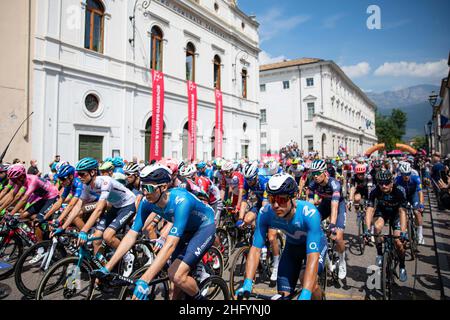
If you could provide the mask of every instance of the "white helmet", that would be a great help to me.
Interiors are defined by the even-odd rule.
[[[255,161],[251,164],[248,164],[245,166],[243,171],[245,179],[251,180],[257,176],[258,172],[258,163],[259,162]]]
[[[224,165],[223,163],[221,170],[224,171],[229,171],[233,170],[234,164],[233,162],[229,161],[227,161]]]
[[[192,177],[197,171],[197,169],[195,165],[193,164],[189,165],[185,165],[180,169],[179,174],[182,177]]]
[[[156,164],[145,166],[140,172],[140,179],[142,183],[154,182],[158,184],[169,183],[171,180],[172,171],[168,168],[158,163],[154,163]]]
[[[273,175],[277,174],[279,168],[279,164],[275,161],[271,161],[268,166],[268,173],[269,175]]]
[[[411,169],[411,165],[407,162],[401,162],[399,168],[400,173],[403,174],[410,174],[412,170]]]

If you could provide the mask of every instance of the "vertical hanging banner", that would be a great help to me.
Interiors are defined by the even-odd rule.
[[[150,156],[150,160],[161,160],[163,151],[162,149],[164,136],[163,138],[164,121],[163,117],[164,113],[164,73],[154,70],[152,70],[152,120],[151,139]]]
[[[196,158],[196,143],[197,129],[196,131],[197,126],[196,121],[197,123],[197,85],[191,81],[187,81],[188,97],[188,159],[193,162]]]
[[[223,133],[223,103],[222,92],[216,88],[215,92],[216,106],[216,112],[215,139],[215,157],[222,157]]]

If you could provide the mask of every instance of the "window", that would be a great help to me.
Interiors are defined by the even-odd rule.
[[[241,74],[242,84],[242,96],[243,98],[247,98],[247,76],[248,78],[247,70],[245,69],[243,69]]]
[[[194,45],[190,42],[187,44],[186,53],[186,80],[194,81],[195,83],[195,52],[196,50]]]
[[[314,103],[308,103],[307,106],[308,113],[308,117],[307,120],[313,120],[313,118],[315,111],[315,107]]]
[[[314,140],[310,139],[308,141],[308,152],[310,152],[314,151],[314,148],[313,141]]]
[[[261,92],[265,92],[266,90],[266,84],[261,84],[260,86],[260,90]]]
[[[85,104],[86,108],[89,112],[94,113],[98,110],[99,106],[99,100],[95,95],[91,94],[89,94],[85,99]]]
[[[217,13],[219,9],[219,6],[217,2],[214,3],[214,8]]]
[[[314,86],[314,78],[308,78],[306,79],[307,83],[308,88],[309,87]]]
[[[261,144],[261,154],[267,154],[267,145],[265,144]]]
[[[267,137],[267,133],[265,132],[261,132],[261,138],[266,138]]]
[[[266,111],[265,109],[261,109],[261,123],[265,123],[267,122],[266,117]]]
[[[283,89],[289,89],[290,85],[290,82],[288,81],[283,81]]]
[[[155,26],[154,26],[151,31],[151,69],[154,70],[158,71],[162,71],[162,52],[163,46],[162,48],[163,35],[161,29]]]
[[[221,60],[219,56],[215,54],[214,59],[214,88],[218,89],[219,91],[221,88]]]
[[[87,3],[85,19],[85,41],[84,48],[92,50],[103,54],[103,44],[104,22],[104,14],[105,10],[101,2],[96,0],[88,0]]]

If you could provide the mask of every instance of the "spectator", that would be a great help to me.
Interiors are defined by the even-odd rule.
[[[21,160],[17,158],[16,157],[13,161],[13,164],[21,163]]]
[[[33,175],[40,176],[41,174],[37,167],[37,160],[31,160],[30,163],[30,167],[28,169],[27,174]]]
[[[50,168],[55,167],[53,166],[55,163],[59,163],[60,161],[60,155],[55,155],[54,161],[52,161],[49,165]]]
[[[433,167],[432,165],[431,174],[431,178],[433,182],[432,185],[438,201],[438,209],[440,210],[444,210],[444,203],[440,200],[443,200],[442,195],[445,197],[448,192],[442,191],[439,185],[439,179],[440,181],[442,176],[446,175],[445,168],[444,164],[441,161],[441,155],[439,152],[435,152],[432,157]]]

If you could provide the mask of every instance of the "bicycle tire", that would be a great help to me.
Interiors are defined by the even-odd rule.
[[[207,298],[207,300],[220,300],[224,301],[226,300],[230,300],[230,295],[228,287],[225,281],[220,277],[216,276],[212,276],[202,281],[199,285],[199,290],[202,295]],[[205,296],[204,291],[206,290],[208,291],[211,287],[212,285],[216,285],[216,288],[212,290],[211,297],[207,297],[209,296],[208,292]],[[220,292],[221,294],[219,298],[220,299],[216,299],[216,296],[217,298]]]
[[[215,246],[211,246],[205,255],[207,255],[207,258],[210,257],[209,260],[212,260],[207,262],[205,266],[207,270],[206,271],[211,275],[222,277],[223,273],[224,267],[223,257],[219,249],[218,250]],[[219,264],[219,266],[214,267],[214,265],[217,260]]]
[[[231,237],[227,231],[223,228],[217,228],[216,231],[216,235],[219,237],[220,241],[220,246],[221,246],[220,250],[222,254],[223,258],[224,268],[227,268],[229,265],[229,260],[231,253]]]
[[[412,219],[408,219],[408,232],[409,246],[411,258],[411,260],[414,260],[416,257],[417,244],[416,240],[415,229],[415,225],[413,221],[410,220]]]
[[[52,240],[47,240],[36,244],[27,249],[21,256],[17,262],[15,267],[14,272],[15,283],[18,290],[25,296],[29,298],[34,298],[40,282],[45,273],[45,271],[40,267],[43,259],[31,265],[26,266],[27,258],[35,256],[36,252],[39,248],[44,248],[45,253],[52,245]],[[67,256],[67,253],[63,246],[57,243],[52,259],[52,263],[49,267],[54,263],[63,258]],[[31,271],[32,275],[25,278],[25,273],[29,272],[34,268],[37,270]],[[37,285],[35,285],[29,283],[34,280],[38,280]],[[59,256],[55,254],[59,252]]]
[[[358,234],[359,248],[362,256],[364,254],[365,250],[365,243],[364,234],[363,236],[364,230],[363,231],[364,226],[364,222],[362,214],[358,219]]]
[[[22,254],[23,254],[24,246],[23,242],[21,238],[15,234],[12,238],[12,242],[5,244],[5,237],[2,238],[0,244],[0,252],[3,252],[0,256],[1,261],[5,257],[4,253],[7,249],[7,247],[11,247],[11,250],[7,262],[11,264],[12,268],[4,271],[0,271],[0,280],[4,280],[13,274],[15,267],[16,263]]]
[[[67,282],[67,278],[64,273],[60,278],[56,284],[51,285],[45,290],[50,278],[59,268],[63,267],[66,273],[68,265],[78,265],[79,257],[74,256],[72,257],[68,257],[61,260],[54,264],[45,274],[39,285],[38,289],[35,296],[36,300],[44,300],[42,295],[49,293],[62,284],[66,280]],[[80,269],[84,269],[89,278],[88,283],[87,293],[84,299],[79,300],[91,300],[93,295],[94,291],[95,282],[91,275],[91,273],[93,270],[92,266],[85,260],[83,260]],[[70,298],[70,291],[63,292],[65,299]]]
[[[151,300],[155,300],[156,294],[162,291],[161,295],[163,298],[163,300],[169,300],[169,290],[170,286],[169,283],[168,278],[160,273],[157,278],[152,281],[150,285],[151,290],[149,296],[154,298]],[[133,297],[134,286],[127,286],[122,288],[118,300],[129,300]],[[150,266],[143,266],[132,274],[130,278],[133,279],[139,279],[147,270]],[[154,282],[159,279],[162,282],[154,283]]]
[[[392,294],[392,279],[393,275],[392,270],[392,265],[391,256],[389,252],[385,252],[383,256],[382,273],[381,279],[382,281],[382,286],[383,300],[391,300]]]
[[[156,256],[151,245],[148,241],[144,241],[138,240],[130,250],[131,252],[135,257],[135,259],[133,263],[133,270],[138,270],[140,269],[144,266],[148,264],[149,266],[153,262]],[[120,260],[117,266],[117,273],[123,275],[123,274],[125,270],[125,264],[123,259],[120,259]],[[149,251],[151,256],[151,260],[149,264],[147,258],[143,248],[145,245],[145,250],[150,250]],[[140,248],[137,246],[143,246]]]
[[[236,290],[237,290],[239,285],[235,280],[234,278],[236,274],[236,271],[238,271],[240,276],[241,272],[244,279],[245,275],[245,267],[248,253],[250,249],[250,247],[246,246],[240,248],[238,252],[234,258],[230,268],[230,273],[229,286],[231,298],[236,301],[236,298],[234,294]],[[240,270],[236,270],[238,266]],[[238,263],[240,263],[239,267],[238,264]]]

